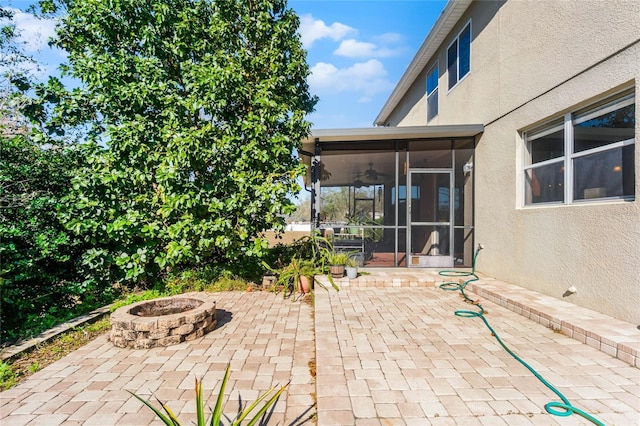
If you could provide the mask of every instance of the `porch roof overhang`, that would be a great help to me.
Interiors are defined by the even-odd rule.
[[[311,135],[302,142],[302,149],[298,154],[303,163],[310,166],[312,157],[315,152],[315,145],[317,140],[325,149],[330,148],[332,144],[353,144],[353,151],[364,150],[371,147],[366,142],[425,140],[431,139],[436,140],[466,138],[474,138],[484,131],[484,126],[480,124],[463,124],[461,125],[439,125],[384,127],[358,128],[328,129],[320,129],[312,130]],[[304,185],[309,185],[311,181],[310,168],[308,167]]]
[[[354,150],[358,142],[367,142],[397,140],[442,139],[474,137],[484,131],[484,126],[481,124],[464,124],[462,125],[437,125],[415,126],[382,127],[360,128],[328,129],[320,129],[312,130],[311,135],[302,142],[302,149],[307,152],[314,153],[316,139],[321,143],[354,143]]]

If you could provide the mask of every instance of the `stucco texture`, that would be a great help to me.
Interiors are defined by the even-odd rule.
[[[564,300],[640,325],[640,155],[637,143],[635,150],[635,200],[585,203],[557,206],[523,207],[524,131],[539,123],[577,109],[624,88],[635,88],[637,118],[640,75],[640,1],[574,1],[548,2],[511,0],[504,2],[474,2],[428,64],[427,69],[439,60],[439,113],[432,121],[426,122],[425,69],[389,118],[390,125],[458,124],[483,123],[486,129],[477,142],[475,166],[475,241],[486,245],[478,260],[478,269],[486,274],[560,299],[569,287],[576,286],[577,292]],[[457,86],[447,91],[446,49],[457,33],[471,18],[472,26],[471,71]],[[640,127],[636,118],[636,140]]]

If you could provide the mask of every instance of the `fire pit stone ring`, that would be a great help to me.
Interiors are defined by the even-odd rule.
[[[189,293],[183,295],[144,301],[122,307],[113,312],[110,317],[111,326],[110,339],[115,347],[139,349],[147,349],[159,346],[169,346],[196,339],[213,330],[216,326],[216,303],[201,293]]]

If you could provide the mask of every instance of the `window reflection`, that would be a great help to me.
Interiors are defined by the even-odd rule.
[[[629,196],[634,194],[634,173],[633,164],[634,146],[630,145],[623,148],[615,149],[584,156],[574,160],[574,198],[578,200]]]
[[[612,198],[632,198],[635,194],[635,95],[632,89],[613,97],[606,99],[570,114],[566,114],[542,127],[526,134],[528,154],[525,163],[525,204],[543,203]],[[569,199],[564,201],[565,193]]]
[[[536,203],[563,202],[564,198],[564,178],[563,163],[560,162],[530,169],[526,171],[526,200],[527,204]]]
[[[615,142],[633,139],[635,131],[635,105],[631,104],[624,107],[584,121],[576,120],[578,122],[574,126],[574,152],[580,152],[610,144]]]

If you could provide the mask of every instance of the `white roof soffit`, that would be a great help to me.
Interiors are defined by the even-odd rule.
[[[389,116],[399,103],[418,76],[427,65],[450,32],[472,2],[474,0],[449,0],[442,12],[423,42],[419,49],[375,120],[374,125],[384,126]]]
[[[311,136],[303,141],[303,146],[314,145],[316,137],[321,142],[347,142],[372,141],[397,140],[435,138],[442,139],[467,137],[471,138],[483,132],[485,127],[481,124],[465,124],[463,125],[439,125],[417,126],[382,127],[360,128],[328,129],[322,129],[312,130]]]

